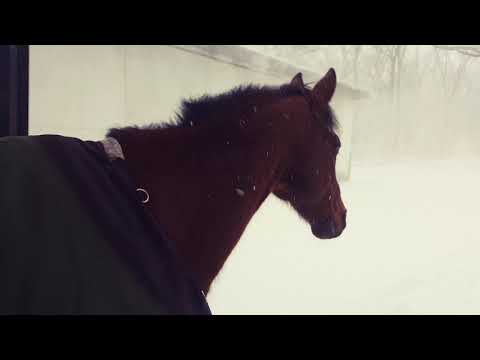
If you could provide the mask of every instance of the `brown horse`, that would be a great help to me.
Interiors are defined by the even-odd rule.
[[[148,192],[150,201],[144,205],[163,227],[167,236],[174,243],[181,262],[194,276],[202,290],[206,293],[240,238],[251,218],[270,193],[291,204],[298,214],[310,224],[312,232],[317,238],[326,239],[338,237],[346,227],[346,210],[342,201],[335,171],[336,156],[341,143],[335,132],[337,123],[329,104],[336,87],[336,72],[332,68],[312,89],[305,85],[299,72],[289,84],[278,87],[240,87],[215,97],[207,96],[184,102],[174,124],[142,128],[132,127],[110,130],[107,136],[116,138],[122,147],[128,169],[137,185]]]

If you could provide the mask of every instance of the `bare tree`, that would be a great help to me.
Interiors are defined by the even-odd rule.
[[[434,45],[435,48],[444,50],[453,51],[454,51],[463,55],[469,56],[472,57],[480,57],[480,48],[473,46],[458,46],[446,45],[448,46],[442,45]]]

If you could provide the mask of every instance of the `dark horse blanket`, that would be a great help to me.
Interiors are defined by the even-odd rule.
[[[177,263],[173,247],[163,235],[158,225],[144,208],[135,186],[128,174],[123,160],[109,160],[101,143],[51,135],[40,136],[0,138],[0,314],[211,314],[206,300],[191,278]]]

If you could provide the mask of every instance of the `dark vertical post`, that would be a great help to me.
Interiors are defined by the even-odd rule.
[[[28,112],[29,66],[29,55],[28,46],[8,45],[2,45],[0,48],[0,136],[23,136],[28,135]]]

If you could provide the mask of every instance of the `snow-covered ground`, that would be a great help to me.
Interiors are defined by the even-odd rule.
[[[348,210],[347,227],[341,237],[331,240],[320,240],[313,237],[308,226],[288,207],[272,196],[266,202],[253,219],[237,247],[213,285],[208,300],[214,314],[480,314],[480,232],[477,226],[480,220],[480,159],[456,161],[417,162],[368,166],[353,166],[351,182],[341,184],[343,198]]]

